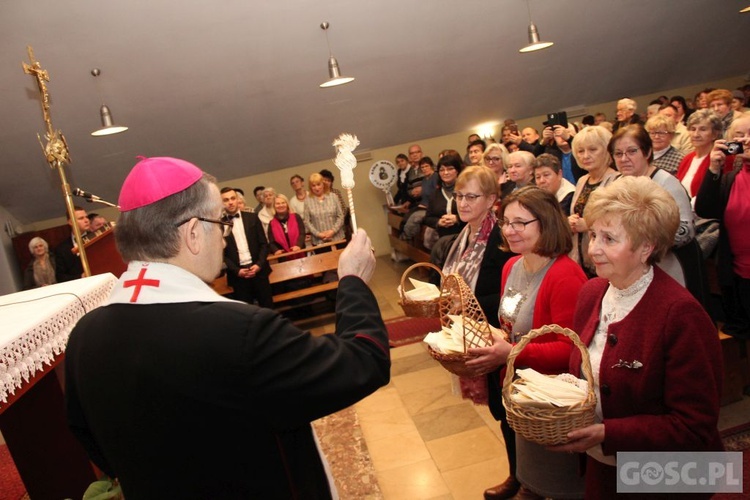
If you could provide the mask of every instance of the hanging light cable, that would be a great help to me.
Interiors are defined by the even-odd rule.
[[[102,128],[96,130],[91,133],[92,136],[105,136],[120,133],[128,130],[128,126],[116,126],[114,124],[111,112],[108,106],[103,102],[102,93],[99,85],[97,82],[97,90],[102,104],[100,108],[100,115],[102,126]],[[100,69],[95,68],[90,71],[96,80],[101,73]]]
[[[325,31],[327,44],[329,51],[328,69],[329,79],[320,85],[321,88],[326,88],[345,84],[354,80],[356,78],[342,76],[339,67],[338,62],[332,53],[328,36],[328,29],[331,25],[327,22],[322,22],[320,25],[321,29]]]
[[[526,0],[528,15],[529,19],[528,36],[529,44],[519,49],[519,52],[524,53],[536,51],[552,46],[554,42],[545,42],[540,40],[538,29],[531,19],[529,0]]]

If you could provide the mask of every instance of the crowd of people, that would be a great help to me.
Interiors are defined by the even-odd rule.
[[[465,158],[456,150],[441,151],[435,164],[417,144],[395,160],[399,166],[397,202],[404,215],[404,239],[430,234],[431,259],[446,273],[458,273],[474,292],[488,321],[500,330],[491,346],[471,349],[463,388],[480,381],[487,386],[487,403],[504,436],[510,475],[484,492],[485,499],[615,497],[617,451],[718,451],[723,449],[717,429],[722,379],[720,343],[704,290],[704,261],[716,258],[725,332],[740,339],[750,339],[750,241],[746,224],[750,210],[750,114],[731,91],[709,89],[694,98],[695,110],[679,95],[650,105],[651,116],[639,116],[633,99],[619,100],[614,124],[600,114],[585,117],[581,125],[546,124],[541,132],[507,123],[497,144],[470,135]],[[172,158],[145,158],[134,167],[122,187],[116,241],[128,268],[116,285],[109,303],[82,318],[71,334],[66,354],[66,392],[69,425],[99,469],[120,480],[126,496],[330,498],[330,483],[309,421],[350,405],[389,381],[388,338],[375,297],[367,285],[376,264],[366,232],[347,233],[347,206],[327,170],[309,176],[309,193],[301,176],[292,176],[290,198],[267,186],[254,189],[257,206],[248,208],[242,189],[217,186],[214,179],[191,163]],[[595,423],[568,433],[568,443],[544,448],[510,429],[500,390],[512,347],[531,330],[548,324],[572,328],[588,348],[597,402]],[[272,311],[269,255],[295,259],[304,254],[308,238],[313,246],[351,239],[339,260],[336,335],[315,338]],[[515,359],[515,364],[547,374],[581,373],[583,358],[565,335],[549,334],[535,338]],[[82,276],[68,259],[72,239],[51,254],[44,241],[33,240],[28,247],[34,258],[26,274],[38,286]],[[237,302],[218,295],[207,286],[224,267]],[[71,223],[88,233],[92,221],[78,207]]]
[[[271,271],[268,256],[279,256],[282,261],[298,259],[307,255],[303,249],[351,239],[348,208],[340,191],[333,187],[334,176],[328,169],[310,175],[308,180],[310,191],[306,190],[303,177],[295,174],[290,179],[291,196],[287,197],[271,187],[257,186],[253,192],[258,204],[255,208],[247,208],[242,188],[222,187],[221,194],[224,210],[222,219],[234,222],[225,239],[224,261],[228,284],[233,288],[232,296],[236,299],[266,307],[273,308],[273,294],[292,289],[301,284],[296,282],[279,284],[279,290],[274,290],[268,280]],[[330,252],[330,245],[313,250],[317,252]],[[336,280],[335,276],[324,276],[324,280]]]
[[[750,167],[750,115],[743,90],[705,89],[690,102],[680,96],[655,100],[641,117],[634,100],[625,98],[617,102],[616,121],[610,124],[602,114],[584,117],[582,124],[545,124],[541,132],[529,126],[521,130],[510,120],[502,129],[502,141],[487,144],[476,135],[469,136],[465,158],[453,149],[439,152],[436,170],[417,144],[397,160],[400,171],[394,209],[404,214],[402,238],[430,249],[430,259],[446,273],[459,273],[474,292],[489,322],[508,336],[496,335],[492,347],[469,349],[473,376],[461,378],[463,396],[470,397],[477,381],[487,384],[489,409],[500,422],[510,468],[510,477],[485,491],[485,498],[611,498],[616,494],[615,459],[617,451],[715,451],[723,449],[716,429],[722,380],[722,359],[716,327],[742,341],[750,339]],[[597,401],[595,425],[569,433],[570,443],[546,448],[523,439],[508,426],[500,396],[506,361],[513,345],[529,331],[549,323],[574,329],[589,349]],[[581,373],[581,356],[565,336],[550,334],[535,339],[518,355],[515,364],[547,374]],[[715,304],[705,278],[708,268],[717,268],[721,305]],[[586,454],[585,467],[580,467],[578,453]],[[424,233],[426,242],[414,241]]]

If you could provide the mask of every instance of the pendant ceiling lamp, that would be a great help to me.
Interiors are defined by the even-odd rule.
[[[354,80],[356,78],[342,76],[340,70],[337,59],[332,54],[328,37],[328,29],[331,25],[327,22],[322,22],[320,25],[321,29],[324,30],[329,51],[328,69],[329,79],[320,85],[321,88],[327,88],[345,84]]]
[[[539,32],[536,25],[531,20],[529,0],[526,0],[528,15],[529,18],[528,35],[529,44],[519,49],[519,52],[524,53],[536,51],[544,49],[553,45],[553,42],[545,42],[540,40]]]
[[[129,129],[125,126],[118,126],[114,124],[111,112],[108,106],[103,103],[103,99],[101,99],[101,92],[97,85],[102,103],[100,110],[100,113],[102,128],[96,130],[91,133],[92,136],[105,136],[120,133]],[[101,72],[98,68],[91,69],[91,74],[96,78],[100,76]]]

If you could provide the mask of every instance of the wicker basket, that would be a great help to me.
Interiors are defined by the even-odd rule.
[[[439,275],[442,283],[444,277],[440,268],[430,263],[422,262],[414,264],[405,270],[401,278],[400,289],[399,288],[401,297],[399,302],[406,316],[415,317],[436,318],[440,316],[439,301],[439,297],[431,300],[416,301],[412,300],[405,296],[405,288],[406,280],[412,271],[421,267],[425,267],[436,271]]]
[[[465,319],[470,319],[474,322],[463,322],[464,351],[469,348],[492,345],[493,339],[489,324],[477,300],[464,280],[457,274],[451,274],[444,277],[441,295],[439,301],[441,326],[450,327],[452,323],[450,315],[461,316]],[[465,353],[443,354],[428,347],[429,354],[447,370],[459,376],[472,377],[476,376],[472,370],[466,368],[465,362],[473,357]]]
[[[575,332],[557,325],[546,325],[541,328],[532,330],[519,341],[513,348],[507,359],[507,369],[503,385],[502,394],[503,404],[506,409],[508,422],[512,429],[526,439],[545,446],[563,444],[568,441],[567,435],[570,431],[590,425],[594,423],[596,403],[593,378],[588,350],[584,346]],[[571,339],[576,347],[581,351],[583,372],[588,384],[588,394],[583,402],[567,407],[543,408],[522,405],[512,400],[510,396],[514,388],[514,363],[515,359],[531,340],[537,337],[549,333],[559,333]]]

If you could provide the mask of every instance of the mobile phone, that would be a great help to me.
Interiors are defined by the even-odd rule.
[[[554,127],[555,125],[559,125],[566,128],[568,127],[567,113],[564,111],[559,112],[551,113],[547,113],[547,120],[545,123],[546,126]]]

